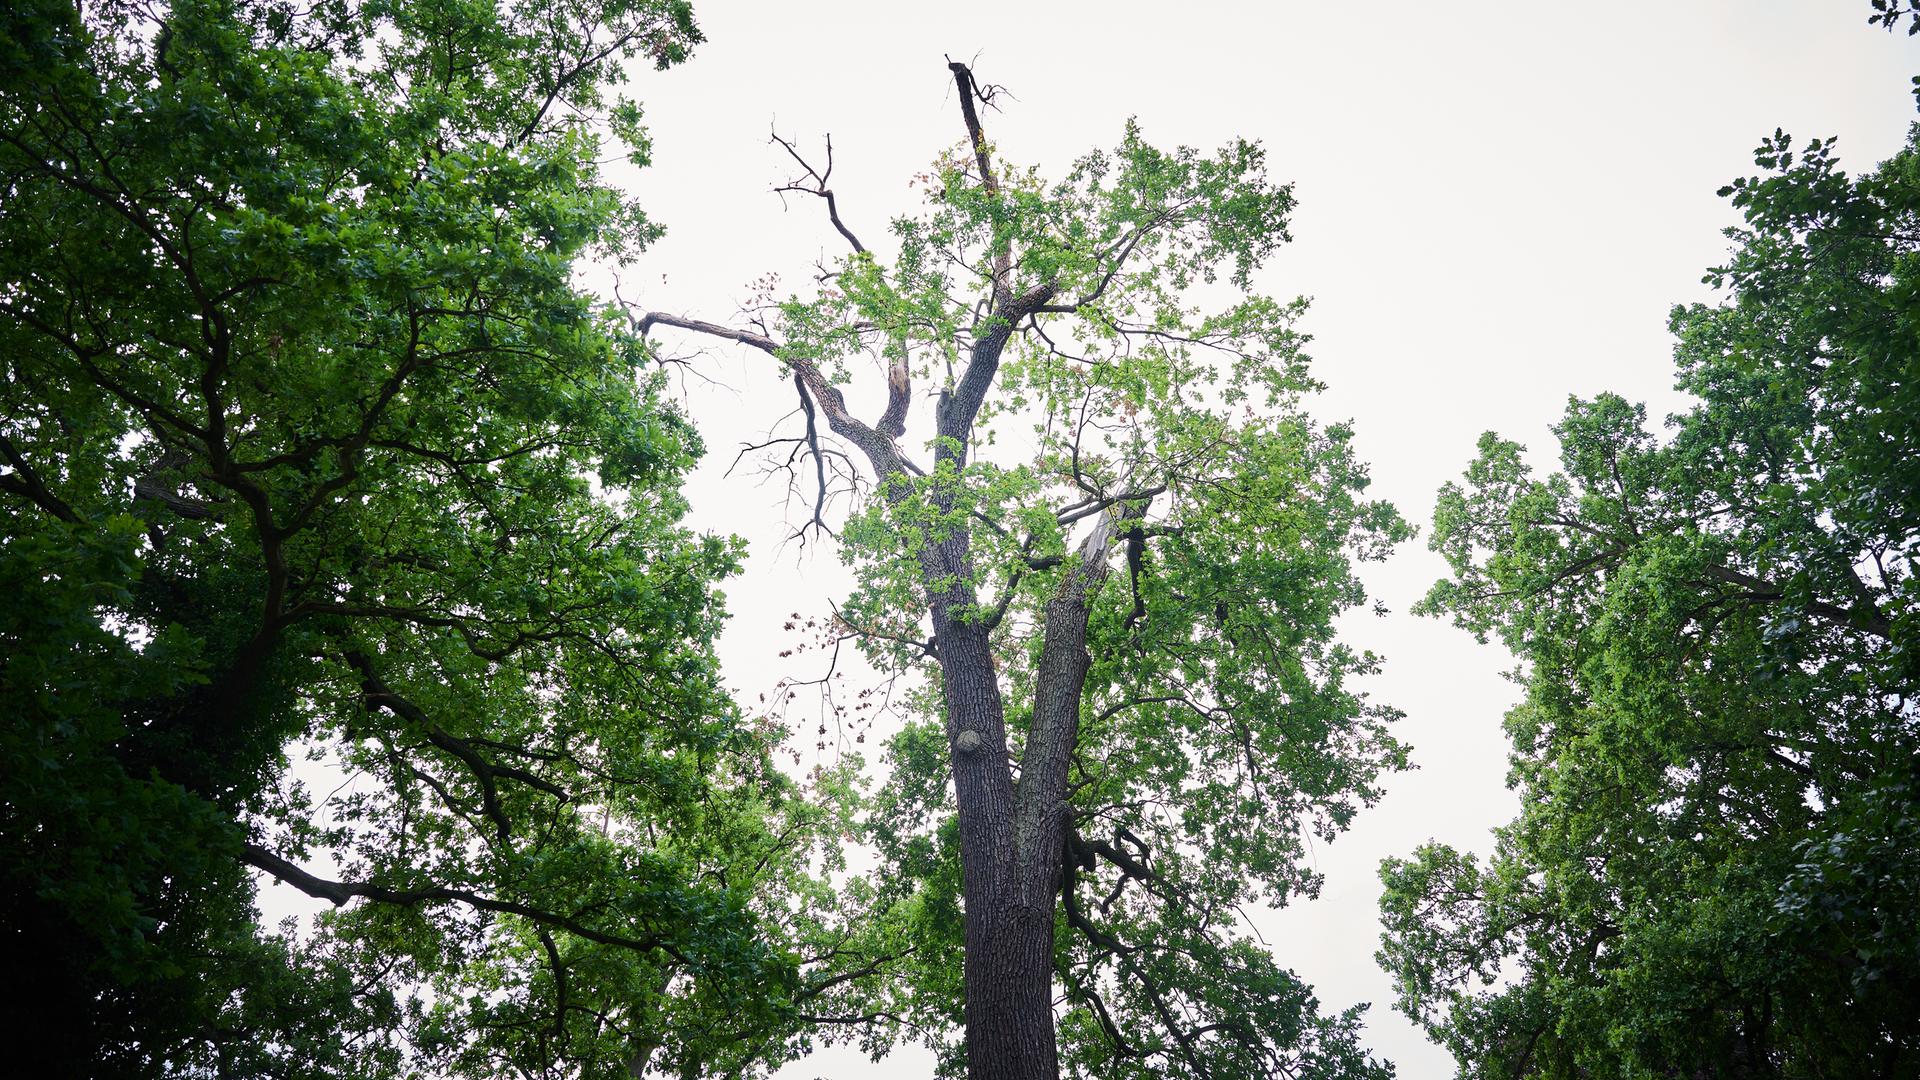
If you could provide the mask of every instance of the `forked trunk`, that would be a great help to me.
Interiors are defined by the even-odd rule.
[[[954,622],[936,604],[936,623],[946,694],[947,727],[959,815],[965,919],[965,1013],[969,1080],[1056,1080],[1058,1068],[1052,1004],[1052,910],[1050,889],[1044,904],[1034,904],[1016,852],[1012,775],[1008,764],[1002,699],[984,628]]]
[[[945,686],[947,723],[959,816],[965,912],[965,1011],[969,1080],[1058,1080],[1058,1063],[1052,999],[1055,913],[1068,817],[1066,798],[1068,764],[1078,728],[1080,699],[1088,667],[1086,632],[1089,599],[1103,577],[1110,543],[1129,510],[1102,515],[1047,608],[1042,655],[1035,674],[1032,721],[1025,747],[1021,785],[1016,792],[1009,763],[1003,703],[985,625],[954,620],[952,597],[934,597],[934,619]],[[955,567],[965,567],[965,538],[959,537],[943,552]]]

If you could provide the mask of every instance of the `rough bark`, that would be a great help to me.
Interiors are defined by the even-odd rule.
[[[1119,513],[1104,514],[1080,549],[1079,559],[1046,607],[1042,655],[1036,674],[1032,727],[1022,759],[1021,780],[1004,814],[997,790],[975,792],[973,814],[960,778],[988,765],[956,747],[954,766],[961,813],[967,949],[966,966],[968,1073],[970,1080],[1054,1080],[1058,1075],[1057,1046],[1052,1005],[1055,908],[1068,822],[1067,771],[1078,732],[1081,700],[1090,659],[1086,644],[1089,602],[1104,576]],[[996,683],[992,715],[1001,737],[981,747],[998,745],[998,773],[1006,774],[1005,738]],[[955,724],[957,697],[949,690],[949,727]],[[943,672],[954,671],[942,649]]]

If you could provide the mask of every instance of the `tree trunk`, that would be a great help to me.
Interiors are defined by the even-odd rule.
[[[994,899],[977,918],[972,890],[968,890],[965,961],[968,1080],[1057,1080],[1058,1066],[1052,1000],[1053,905],[1033,905],[1005,895]]]
[[[1052,997],[1055,912],[1067,825],[1066,783],[1089,659],[1085,640],[1090,596],[1103,578],[1110,543],[1122,518],[1119,513],[1102,516],[1046,610],[1043,652],[1036,674],[1033,717],[1018,791],[1011,780],[1002,697],[985,626],[954,619],[954,611],[972,608],[973,593],[961,583],[930,599],[944,683],[947,727],[959,814],[965,914],[965,1015],[969,1080],[1058,1080],[1058,1061]],[[970,581],[964,532],[929,552],[941,572],[928,581]]]
[[[951,594],[934,599],[934,623],[944,684],[947,728],[959,816],[965,922],[965,1013],[969,1080],[1056,1080],[1058,1073],[1052,1001],[1052,897],[1036,905],[1017,856],[1014,826],[1014,796],[1000,688],[985,627],[953,618],[957,597]]]

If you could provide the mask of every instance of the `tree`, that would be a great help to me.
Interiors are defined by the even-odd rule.
[[[1673,311],[1680,387],[1698,399],[1661,442],[1646,430],[1644,410],[1612,396],[1571,403],[1559,428],[1561,471],[1536,478],[1517,445],[1488,433],[1463,485],[1448,485],[1439,498],[1433,543],[1453,568],[1425,603],[1483,638],[1495,632],[1522,661],[1527,697],[1507,718],[1523,813],[1501,830],[1489,865],[1437,844],[1385,865],[1383,963],[1400,981],[1400,1007],[1448,1046],[1470,1077],[1796,1077],[1912,1075],[1920,1058],[1920,713],[1914,708],[1920,597],[1912,572],[1920,510],[1920,125],[1904,150],[1873,173],[1851,178],[1839,169],[1830,139],[1795,147],[1783,132],[1763,141],[1755,158],[1765,172],[1724,189],[1744,215],[1731,260],[1708,277],[1729,299]]]
[[[1324,1018],[1306,987],[1235,927],[1241,905],[1313,893],[1318,881],[1302,863],[1305,831],[1331,839],[1406,756],[1385,730],[1393,711],[1367,702],[1350,684],[1377,660],[1336,640],[1333,616],[1364,601],[1352,561],[1380,557],[1409,531],[1389,506],[1362,498],[1367,479],[1345,428],[1310,422],[1300,402],[1313,387],[1294,322],[1302,307],[1249,293],[1251,275],[1285,238],[1291,191],[1266,179],[1261,149],[1239,141],[1212,155],[1154,149],[1131,124],[1115,150],[1087,154],[1059,184],[1001,162],[980,118],[995,96],[965,65],[951,64],[967,141],[922,177],[927,211],[893,222],[887,255],[866,246],[841,214],[829,177],[786,142],[803,174],[786,189],[819,197],[849,252],[822,270],[820,291],[756,309],[741,327],[660,312],[635,313],[641,332],[682,331],[728,340],[767,354],[769,376],[791,381],[806,428],[794,437],[817,507],[801,534],[817,538],[833,526],[818,507],[850,480],[861,497],[840,538],[862,584],[837,610],[832,636],[856,639],[883,668],[927,676],[914,719],[887,747],[891,769],[869,821],[884,864],[876,885],[847,890],[893,963],[845,993],[867,1012],[940,1036],[963,1018],[965,1072],[978,1080],[1024,1077],[1386,1076],[1356,1045],[1357,1010]],[[884,372],[885,401],[862,413],[848,389],[867,371]],[[916,387],[935,387],[918,443],[907,438]]]
[[[805,941],[827,901],[807,873],[833,870],[834,804],[802,793],[768,761],[774,734],[743,719],[718,687],[711,643],[722,612],[711,585],[738,562],[734,544],[683,529],[678,480],[701,446],[644,368],[645,346],[569,280],[583,255],[629,256],[658,231],[597,174],[602,150],[646,154],[637,106],[616,95],[626,59],[676,65],[700,36],[679,0],[479,4],[180,0],[167,6],[23,0],[0,15],[0,585],[0,881],[0,923],[22,1001],[8,1009],[10,1063],[37,1076],[605,1075],[739,1066],[753,1053],[780,1055],[804,1002],[833,985]],[[258,927],[254,873],[339,906],[312,934]],[[306,791],[293,765],[304,753],[346,777],[332,794]]]

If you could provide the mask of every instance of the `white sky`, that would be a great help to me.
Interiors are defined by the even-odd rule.
[[[962,134],[943,56],[973,60],[979,77],[1016,95],[986,122],[1003,155],[1055,176],[1086,148],[1113,143],[1131,114],[1155,143],[1211,147],[1240,134],[1266,143],[1276,177],[1296,182],[1295,243],[1278,253],[1259,285],[1276,296],[1311,295],[1316,373],[1331,386],[1313,408],[1322,419],[1353,418],[1379,494],[1425,526],[1437,487],[1464,469],[1478,434],[1491,427],[1544,451],[1567,396],[1614,389],[1664,415],[1676,407],[1665,322],[1669,305],[1706,296],[1699,276],[1728,249],[1720,229],[1735,220],[1715,189],[1751,169],[1751,148],[1778,125],[1800,137],[1838,135],[1845,161],[1858,171],[1894,152],[1914,114],[1907,81],[1920,67],[1914,40],[1868,28],[1866,0],[1677,0],[1606,3],[1005,3],[703,2],[696,11],[710,40],[683,69],[638,77],[660,163],[631,182],[669,236],[623,277],[629,301],[725,321],[769,270],[802,289],[815,256],[840,250],[817,200],[769,194],[789,166],[767,139],[770,122],[805,145],[831,132],[843,215],[868,244],[884,249],[887,219],[914,206],[906,180]],[[1350,639],[1388,656],[1374,696],[1403,708],[1419,771],[1394,777],[1385,800],[1316,860],[1327,879],[1322,897],[1264,920],[1267,939],[1332,1009],[1371,1000],[1370,1044],[1412,1080],[1451,1076],[1451,1061],[1390,1008],[1391,986],[1371,960],[1377,944],[1377,862],[1431,838],[1485,852],[1489,828],[1512,815],[1500,721],[1516,690],[1498,677],[1510,658],[1443,624],[1405,614],[1443,567],[1421,538],[1367,577],[1393,615],[1350,619]],[[748,575],[728,588],[734,618],[723,645],[730,681],[750,699],[782,674],[780,615],[823,612],[844,585],[837,557],[774,550],[784,530],[779,488],[720,476],[738,444],[793,407],[792,391],[757,353],[718,348],[700,366],[729,388],[688,390],[711,453],[691,491],[700,527],[747,536],[754,552]],[[818,1054],[786,1076],[925,1076],[925,1058],[902,1054],[875,1067],[850,1054]]]

